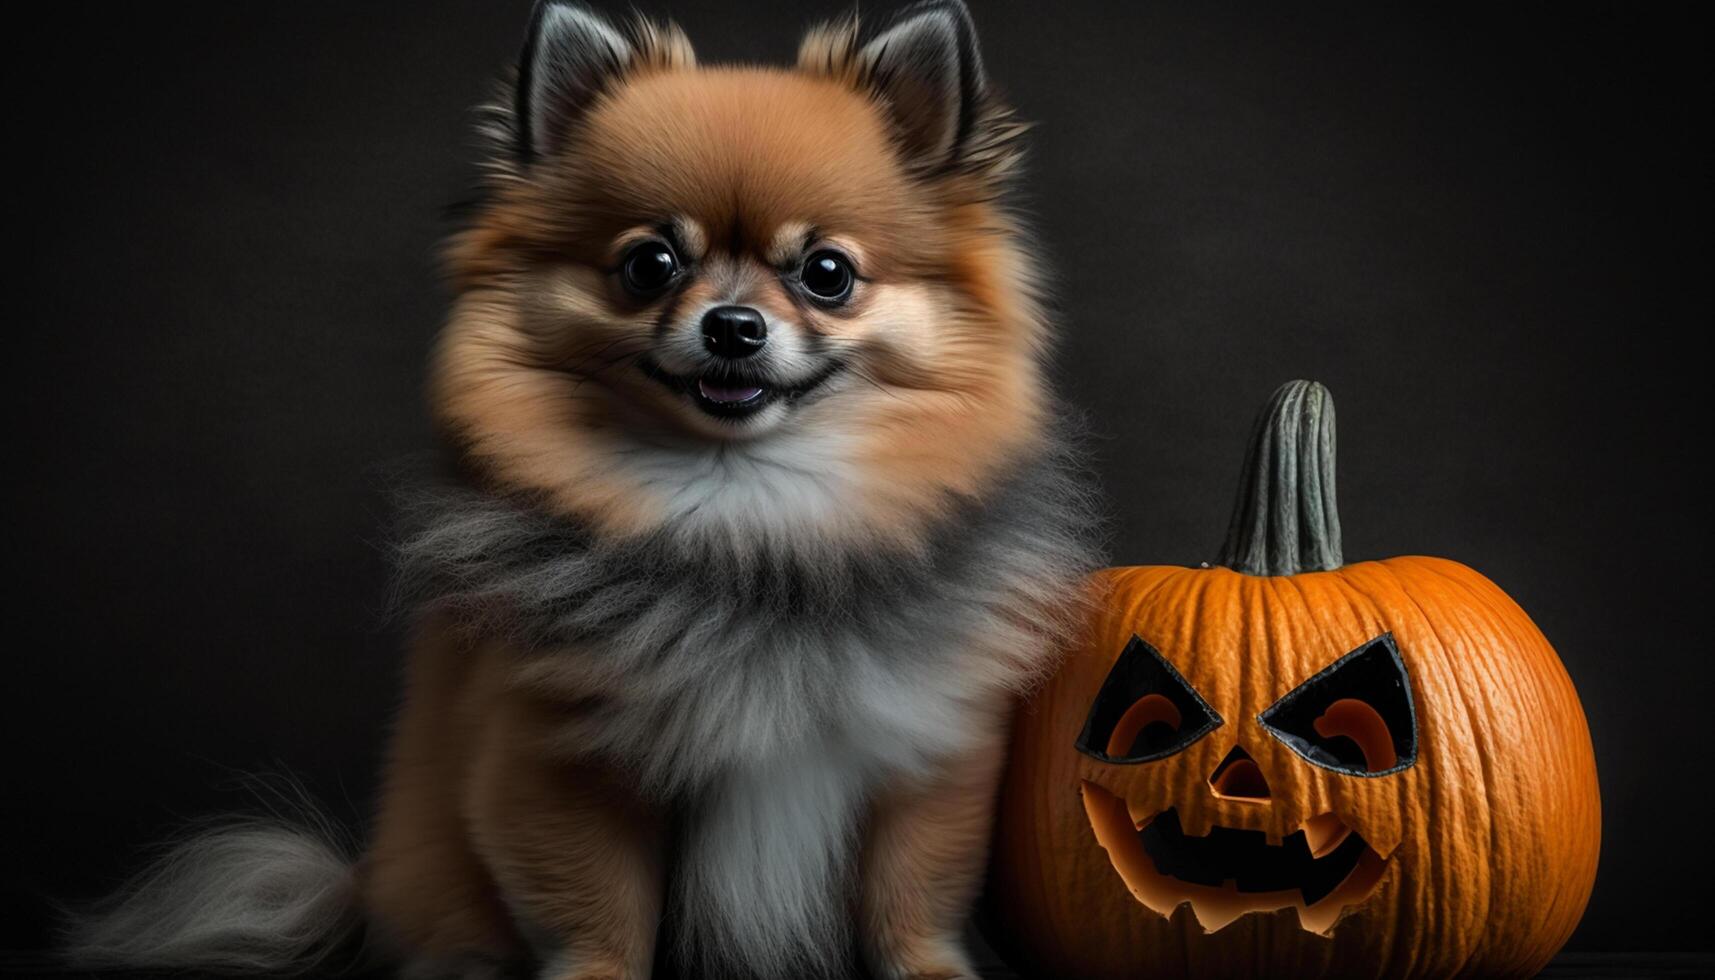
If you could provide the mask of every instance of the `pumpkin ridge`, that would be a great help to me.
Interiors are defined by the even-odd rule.
[[[1165,588],[1178,577],[1179,573],[1187,570],[1171,566],[1141,566],[1135,569],[1130,569],[1126,571],[1149,572],[1159,570],[1159,574],[1151,576],[1137,575],[1136,578],[1153,578],[1157,579],[1144,594],[1135,598],[1125,611],[1127,620],[1135,618],[1139,609],[1143,608],[1155,594]],[[1150,638],[1145,637],[1146,642]]]
[[[1438,559],[1424,566],[1426,571],[1438,576],[1466,595],[1498,628],[1509,636],[1516,648],[1531,650],[1535,661],[1523,680],[1544,697],[1560,703],[1538,705],[1540,712],[1562,711],[1579,720],[1584,734],[1582,749],[1593,754],[1580,700],[1568,671],[1558,657],[1552,656],[1552,645],[1512,598],[1480,572],[1454,560]],[[1551,948],[1562,946],[1570,937],[1588,904],[1589,892],[1578,898],[1563,888],[1556,891],[1554,907],[1540,908],[1536,924],[1540,927],[1561,923]],[[1550,758],[1556,779],[1577,779],[1577,763],[1567,752],[1556,752]],[[1588,820],[1599,847],[1601,828],[1600,786]],[[1596,862],[1593,858],[1583,862],[1593,876]],[[1557,690],[1541,689],[1549,685]]]
[[[1501,892],[1502,877],[1490,863],[1496,855],[1506,852],[1499,837],[1500,829],[1494,816],[1496,809],[1493,793],[1498,785],[1491,754],[1494,747],[1485,722],[1492,712],[1487,712],[1480,719],[1473,711],[1473,697],[1467,689],[1466,674],[1450,662],[1448,672],[1457,702],[1465,720],[1466,737],[1475,743],[1473,753],[1482,773],[1482,793],[1466,794],[1467,799],[1481,800],[1482,806],[1482,824],[1487,827],[1487,853],[1484,860],[1486,890],[1485,905],[1478,918],[1488,918],[1494,908],[1504,907]],[[1401,595],[1424,621],[1444,655],[1450,658],[1460,647],[1450,646],[1438,624],[1411,589],[1411,583],[1385,560],[1374,563],[1378,569],[1392,579]],[[1466,948],[1460,966],[1461,973],[1480,950],[1481,942]],[[1487,688],[1479,682],[1477,698],[1488,708]],[[1465,661],[1466,668],[1487,670],[1488,664],[1478,665]]]

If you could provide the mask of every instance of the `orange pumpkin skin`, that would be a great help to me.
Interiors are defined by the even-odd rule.
[[[1531,976],[1562,947],[1582,915],[1593,885],[1598,855],[1600,808],[1592,747],[1579,700],[1556,654],[1525,612],[1485,577],[1454,561],[1404,557],[1291,576],[1253,577],[1222,568],[1133,567],[1097,574],[1106,602],[1058,672],[1018,713],[1009,768],[1003,786],[989,891],[996,938],[1043,976],[1113,978],[1149,976],[1366,977]],[[1095,836],[1082,795],[1085,781],[1126,802],[1139,817],[1176,807],[1188,836],[1219,826],[1264,830],[1272,840],[1289,835],[1313,815],[1333,812],[1387,859],[1372,893],[1344,911],[1327,937],[1303,928],[1297,908],[1247,914],[1210,933],[1183,904],[1167,919],[1134,898]],[[1279,697],[1365,641],[1391,630],[1410,675],[1420,740],[1416,765],[1392,775],[1359,778],[1313,767],[1264,730],[1255,717]],[[1073,751],[1093,699],[1119,653],[1134,634],[1154,645],[1226,722],[1188,748],[1163,760],[1136,764],[1106,764]],[[1251,754],[1269,785],[1268,803],[1220,799],[1207,780],[1234,744]]]
[[[1042,977],[1373,977],[1532,976],[1561,948],[1580,919],[1593,887],[1599,848],[1600,807],[1592,744],[1577,694],[1553,649],[1525,612],[1487,578],[1452,560],[1412,556],[1340,566],[1336,528],[1328,571],[1248,575],[1223,567],[1130,567],[1097,573],[1098,608],[1055,674],[1018,711],[998,812],[984,916],[992,941],[1019,967]],[[1133,844],[1140,828],[1171,807],[1189,838],[1218,827],[1262,831],[1273,845],[1328,813],[1372,848],[1340,889],[1306,911],[1297,891],[1244,896],[1241,902],[1275,908],[1243,912],[1153,889],[1167,881]],[[1390,632],[1407,674],[1417,733],[1415,763],[1391,774],[1347,774],[1310,764],[1264,727],[1257,715],[1344,655]],[[1223,723],[1166,758],[1134,763],[1105,762],[1074,749],[1105,679],[1134,635],[1156,648]],[[1236,745],[1250,755],[1266,784],[1267,800],[1217,796],[1211,777]],[[1332,527],[1331,411],[1323,477]]]

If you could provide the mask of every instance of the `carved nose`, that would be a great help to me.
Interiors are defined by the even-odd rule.
[[[1267,802],[1271,797],[1267,782],[1259,766],[1241,747],[1235,745],[1223,759],[1209,779],[1210,787],[1216,795],[1223,798],[1251,802]]]
[[[758,311],[750,307],[727,305],[710,309],[701,320],[704,347],[711,353],[724,358],[743,358],[754,354],[765,345],[767,332],[766,322]]]

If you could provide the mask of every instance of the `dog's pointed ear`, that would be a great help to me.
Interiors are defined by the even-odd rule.
[[[574,0],[537,0],[520,62],[514,108],[519,155],[525,164],[552,151],[578,116],[633,62],[636,53],[630,40],[603,17]]]
[[[858,56],[861,75],[887,105],[898,127],[907,157],[929,169],[937,169],[957,162],[986,96],[988,85],[971,16],[962,0],[927,0],[902,10],[888,27],[863,46]]]

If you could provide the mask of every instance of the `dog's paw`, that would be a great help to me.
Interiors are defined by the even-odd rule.
[[[970,962],[958,940],[953,938],[914,943],[897,954],[872,956],[872,971],[877,980],[980,980],[980,975]]]

